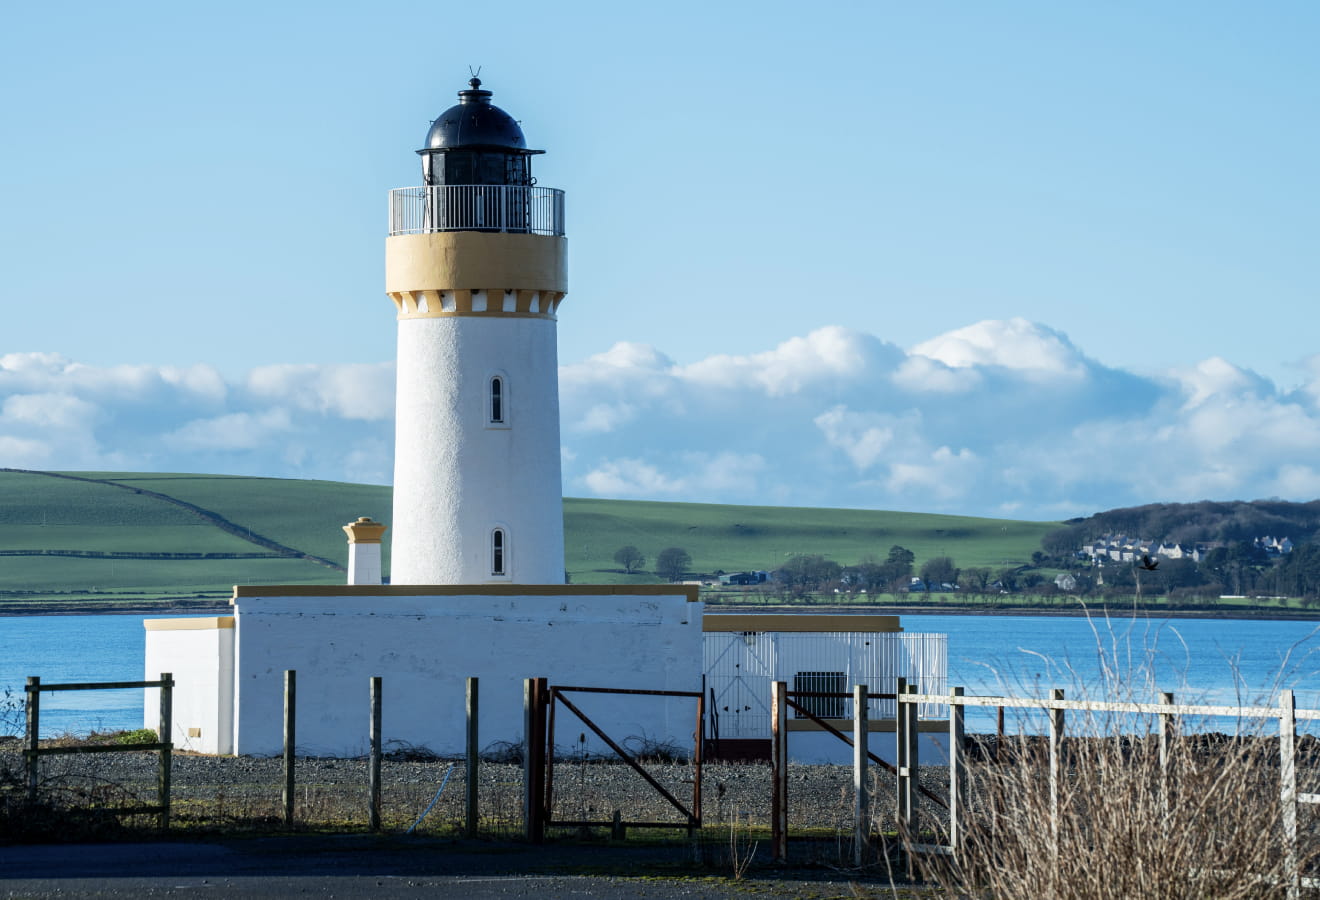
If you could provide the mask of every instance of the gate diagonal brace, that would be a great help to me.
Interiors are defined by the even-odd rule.
[[[793,696],[806,696],[819,697],[824,696],[850,698],[849,694],[839,694],[815,692],[790,692],[786,698],[786,704],[800,715],[809,719],[843,741],[849,746],[853,746],[853,739],[793,700]],[[948,810],[948,804],[945,799],[934,794],[923,786],[917,785],[918,791],[944,809]],[[898,769],[887,761],[868,751],[868,757],[891,774],[899,776]],[[892,695],[879,695],[883,697]]]
[[[689,825],[694,825],[699,820],[676,799],[658,782],[630,755],[615,742],[588,717],[563,695],[559,688],[551,687],[552,701],[557,700],[561,702],[604,742],[626,763],[643,778],[670,804],[687,819]]]

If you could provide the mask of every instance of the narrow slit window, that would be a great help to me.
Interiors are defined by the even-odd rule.
[[[497,528],[492,533],[492,557],[491,572],[493,576],[505,576],[505,533],[503,529]]]
[[[489,421],[493,424],[505,424],[505,402],[503,377],[495,376],[490,379],[489,394]]]

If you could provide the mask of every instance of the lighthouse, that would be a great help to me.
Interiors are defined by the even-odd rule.
[[[236,585],[231,616],[147,622],[146,677],[172,671],[177,681],[172,736],[177,746],[209,753],[274,754],[287,742],[280,710],[288,710],[283,671],[299,672],[298,721],[298,747],[351,755],[360,751],[362,719],[351,697],[363,695],[369,677],[383,684],[382,734],[413,745],[461,755],[469,718],[465,679],[480,679],[483,733],[503,740],[523,734],[525,679],[618,687],[625,693],[593,703],[592,720],[612,734],[643,734],[684,742],[692,730],[691,698],[701,696],[703,606],[696,586],[641,584],[569,585],[565,580],[557,376],[556,315],[566,290],[563,192],[535,185],[523,131],[474,77],[453,106],[434,119],[420,153],[423,184],[391,191],[385,282],[397,316],[397,404],[391,584],[381,584],[380,553],[388,525],[364,516],[342,527],[348,538],[348,584]],[[161,700],[148,691],[143,720],[154,728]],[[654,702],[638,703],[635,693],[644,689],[665,693]]]
[[[453,105],[434,120],[420,150],[423,184],[390,192],[390,232],[386,242],[386,289],[398,316],[396,430],[392,538],[393,585],[564,584],[563,527],[557,377],[556,315],[567,289],[563,191],[536,186],[530,159],[544,151],[529,149],[518,121],[491,102],[491,94],[475,76]]]

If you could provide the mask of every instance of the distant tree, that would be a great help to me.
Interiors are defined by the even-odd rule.
[[[911,551],[898,545],[890,547],[886,560],[879,565],[879,569],[874,574],[877,582],[876,589],[887,588],[892,590],[897,585],[906,585],[913,574],[914,568],[915,554]]]
[[[1047,556],[1058,558],[1069,556],[1078,551],[1086,540],[1087,536],[1085,527],[1078,524],[1073,524],[1046,533],[1041,540],[1042,548]]]
[[[996,579],[999,583],[1002,591],[1015,592],[1018,588],[1019,570],[1015,567],[1001,569],[998,573]]]
[[[670,547],[661,551],[657,557],[655,573],[660,577],[671,582],[679,580],[691,567],[691,556],[685,549],[677,547]]]
[[[926,561],[921,568],[920,575],[922,581],[926,583],[928,590],[938,590],[939,586],[946,583],[951,584],[957,583],[959,573],[952,558],[945,556],[931,558]]]
[[[1313,600],[1320,598],[1320,543],[1307,543],[1296,547],[1292,552],[1286,555],[1272,573],[1272,590],[1276,593]]]
[[[856,566],[845,568],[842,573],[842,579],[851,586],[863,589],[869,594],[881,593],[890,590],[894,580],[888,568],[884,564],[876,562],[873,558],[862,561]]]
[[[821,555],[798,554],[791,557],[776,573],[776,578],[793,597],[801,599],[813,593],[832,589],[839,581],[842,570],[839,564]]]
[[[626,545],[615,552],[613,558],[616,563],[623,567],[626,573],[631,574],[640,570],[645,565],[645,557],[638,548],[632,545]]]
[[[962,588],[971,592],[980,593],[986,592],[993,578],[993,572],[987,567],[968,567],[959,573],[959,583]]]
[[[1225,547],[1215,548],[1207,554],[1201,570],[1218,582],[1225,593],[1241,596],[1254,588],[1263,568],[1270,563],[1264,551],[1249,541],[1241,541]]]

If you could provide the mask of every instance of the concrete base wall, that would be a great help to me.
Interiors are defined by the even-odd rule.
[[[546,676],[552,684],[645,689],[700,691],[702,649],[701,604],[689,601],[694,594],[677,588],[530,586],[454,587],[241,588],[237,591],[233,753],[258,755],[279,753],[282,745],[283,671],[297,670],[297,748],[300,755],[358,755],[369,746],[369,678],[383,677],[383,740],[425,747],[442,754],[459,754],[464,750],[465,678],[480,678],[480,744],[523,739],[523,679]],[[571,699],[618,741],[636,734],[689,746],[695,726],[695,700],[583,694]],[[588,752],[609,752],[569,712],[560,709],[558,745],[576,750],[578,734],[588,732]]]

